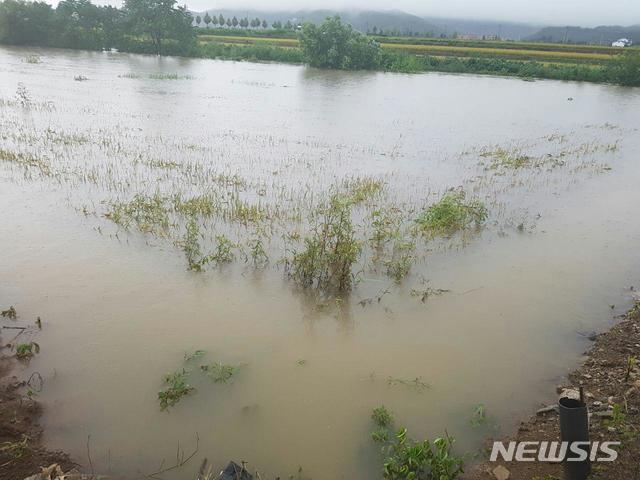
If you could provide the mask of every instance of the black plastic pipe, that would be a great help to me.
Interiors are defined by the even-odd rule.
[[[572,443],[577,442],[589,442],[588,410],[584,401],[565,397],[559,399],[559,413],[561,437],[561,441],[568,442],[567,453],[564,463],[564,472],[565,480],[586,480],[591,470],[589,455],[589,443],[574,446],[586,453],[586,459],[581,461],[574,460],[580,457],[580,453],[574,453],[571,448]]]

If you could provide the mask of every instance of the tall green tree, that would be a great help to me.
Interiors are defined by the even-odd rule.
[[[611,80],[622,85],[631,86],[640,86],[640,51],[627,51],[620,55],[614,60],[611,61],[609,68]]]
[[[208,29],[212,21],[212,19],[208,12],[206,12],[206,13],[203,20],[205,24],[207,29]]]
[[[130,33],[148,38],[152,42],[155,52],[159,55],[163,53],[163,44],[168,40],[176,42],[185,47],[191,46],[195,41],[195,33],[192,27],[192,16],[184,6],[176,6],[177,0],[125,0],[124,9],[127,24]]]
[[[319,67],[341,69],[372,69],[377,68],[379,64],[380,48],[378,43],[373,39],[353,29],[351,25],[342,23],[339,16],[327,18],[321,25],[306,22],[299,35],[300,45],[307,61],[310,65]]]
[[[55,21],[54,12],[50,5],[44,2],[28,2],[21,0],[6,0],[0,4],[0,42],[3,43],[17,45],[46,45],[50,40],[52,27]]]

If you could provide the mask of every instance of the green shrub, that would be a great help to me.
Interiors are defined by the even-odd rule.
[[[467,201],[465,191],[455,191],[446,193],[439,201],[429,206],[416,220],[416,222],[422,231],[433,236],[444,235],[449,235],[467,227],[472,223],[479,225],[487,219],[487,210],[484,204],[478,200]]]
[[[352,267],[359,257],[362,245],[355,237],[355,232],[351,218],[352,199],[335,194],[331,199],[328,205],[320,209],[311,236],[305,239],[305,246],[304,250],[294,253],[291,263],[290,276],[304,288],[316,288],[325,293],[344,293],[351,289],[353,280]]]
[[[322,24],[305,23],[299,36],[300,45],[306,61],[311,65],[317,67],[340,69],[378,69],[380,49],[379,44],[373,39],[353,29],[351,25],[342,23],[339,16],[334,16],[326,19]]]

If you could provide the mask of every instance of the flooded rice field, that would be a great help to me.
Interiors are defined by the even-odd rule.
[[[538,402],[552,399],[554,388],[587,347],[586,333],[605,329],[631,302],[630,287],[638,281],[640,226],[640,90],[612,86],[436,74],[412,75],[323,71],[295,66],[165,58],[119,54],[1,48],[0,59],[0,306],[14,305],[24,320],[41,316],[43,328],[35,337],[42,351],[23,369],[42,374],[46,445],[69,452],[76,461],[99,472],[142,476],[174,464],[177,448],[194,459],[161,478],[190,479],[205,456],[218,468],[232,459],[245,461],[264,478],[301,474],[311,479],[378,478],[382,459],[372,439],[371,409],[384,404],[415,439],[449,434],[456,438],[456,451],[474,458],[486,437],[509,432]],[[484,421],[473,421],[480,405]]]

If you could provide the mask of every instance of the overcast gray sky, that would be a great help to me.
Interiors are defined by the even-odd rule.
[[[179,4],[186,3],[190,9],[195,10],[222,8],[251,8],[267,10],[276,9],[313,9],[317,8],[342,9],[352,8],[382,10],[397,9],[424,16],[488,19],[559,25],[571,25],[592,26],[606,24],[615,24],[628,25],[640,23],[640,0],[450,0],[272,0],[179,0]],[[122,0],[100,0],[96,3],[106,3],[119,4]]]

